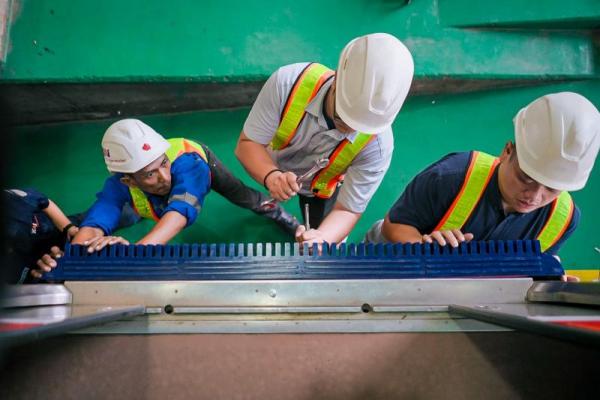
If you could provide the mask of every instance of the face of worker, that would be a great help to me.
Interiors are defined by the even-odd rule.
[[[335,80],[329,91],[328,101],[330,102],[329,107],[326,107],[327,110],[331,110],[329,116],[332,120],[337,130],[344,134],[349,134],[354,132],[355,130],[348,126],[340,117],[337,113],[336,110],[335,93],[336,95],[335,84]]]
[[[127,176],[129,179],[129,183],[125,182],[128,185],[135,186],[148,193],[161,196],[167,195],[171,189],[171,163],[165,154],[164,154],[141,170]]]
[[[528,213],[545,206],[552,202],[562,191],[550,188],[539,183],[531,178],[520,169],[515,147],[513,143],[509,142],[505,147],[500,158],[501,163],[499,167],[498,179],[504,207],[506,212],[511,212]]]

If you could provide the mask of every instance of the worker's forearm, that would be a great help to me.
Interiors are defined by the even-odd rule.
[[[266,174],[277,167],[277,166],[271,158],[264,145],[255,142],[250,139],[242,132],[236,146],[235,153],[236,156],[246,170],[257,182],[262,183]]]
[[[403,224],[393,223],[389,220],[389,216],[386,215],[384,222],[382,226],[382,233],[385,239],[390,242],[397,243],[395,242],[404,243],[422,243],[422,235],[415,227],[408,225]]]
[[[49,200],[49,204],[47,208],[42,211],[48,216],[55,226],[55,227],[61,231],[72,222],[68,218],[56,204],[51,200]]]
[[[139,241],[136,243],[141,244],[165,244],[180,232],[186,225],[187,221],[186,217],[175,211],[169,211],[161,217],[160,221],[156,224],[150,232]]]
[[[321,233],[324,240],[330,243],[335,242],[339,243],[347,237],[357,222],[360,218],[362,214],[353,212],[348,210],[338,203],[336,203],[333,209],[322,222],[318,228]]]
[[[88,240],[100,236],[104,236],[104,232],[101,229],[92,227],[82,227],[75,236],[70,243],[77,244],[82,244]]]

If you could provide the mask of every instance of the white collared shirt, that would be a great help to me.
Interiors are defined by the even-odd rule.
[[[310,169],[317,159],[330,155],[342,140],[347,138],[352,142],[358,133],[344,134],[335,129],[330,130],[323,114],[323,102],[333,80],[329,80],[319,91],[305,109],[306,113],[289,145],[282,150],[274,151],[268,148],[268,152],[279,168],[300,175]],[[381,182],[390,164],[393,150],[393,134],[391,128],[378,134],[356,157],[346,172],[344,181],[337,199],[345,208],[353,212],[362,213]],[[265,145],[270,143],[280,123],[280,117],[290,92],[297,78],[309,63],[298,63],[282,67],[272,74],[261,90],[244,124],[244,132],[247,137],[256,142]],[[313,196],[308,184],[304,184],[300,192],[303,196]]]

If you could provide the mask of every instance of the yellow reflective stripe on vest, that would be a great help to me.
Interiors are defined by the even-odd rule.
[[[544,227],[542,229],[537,238],[540,242],[541,248],[543,252],[552,247],[561,237],[568,227],[571,221],[574,209],[573,200],[568,192],[563,192],[553,201],[552,209]]]
[[[134,210],[140,217],[154,220],[158,223],[159,219],[150,202],[147,197],[142,190],[136,187],[135,188],[129,187],[129,192],[131,196]]]
[[[166,140],[172,145],[165,153],[168,159],[172,162],[184,153],[197,153],[202,157],[205,162],[208,162],[206,154],[201,145],[191,140],[183,138],[174,138]],[[143,191],[138,188],[133,188],[129,187],[129,192],[131,196],[134,209],[140,217],[155,220],[157,223],[160,219],[153,208],[151,203]]]
[[[334,193],[338,183],[343,179],[343,175],[353,160],[374,137],[375,135],[359,132],[352,143],[346,139],[341,142],[335,150],[330,158],[327,166],[319,171],[311,183],[311,189],[315,196],[321,198],[330,198]]]
[[[195,153],[199,154],[204,161],[207,162],[207,157],[204,150],[201,145],[191,140],[183,138],[174,138],[166,140],[171,144],[170,148],[166,151],[166,155],[172,163],[176,158],[185,153]]]
[[[485,153],[474,151],[462,186],[458,194],[442,219],[438,224],[434,230],[444,230],[461,229],[467,221],[479,201],[489,182],[498,163],[498,158]]]
[[[335,73],[332,70],[318,63],[311,63],[306,67],[297,80],[288,98],[282,114],[281,121],[271,142],[270,145],[273,150],[280,150],[286,147],[295,135],[296,131],[304,116],[306,107],[315,96],[324,83]]]

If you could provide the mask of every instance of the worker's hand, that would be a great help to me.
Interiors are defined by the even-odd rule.
[[[561,276],[561,281],[566,282],[580,282],[580,280],[577,276],[564,274],[566,275],[564,275]]]
[[[449,244],[453,247],[458,247],[459,243],[471,241],[475,236],[471,233],[467,233],[463,234],[458,228],[453,230],[435,231],[430,234],[422,235],[422,243],[433,243],[434,240],[442,246]]]
[[[318,252],[320,256],[322,249],[321,243],[325,242],[322,232],[317,229],[310,229],[307,231],[305,225],[300,225],[296,231],[295,237],[296,241],[303,245],[305,243],[309,245],[309,251],[312,251],[312,245],[316,242],[318,245]]]
[[[87,246],[88,253],[92,253],[96,251],[99,251],[108,245],[120,244],[129,245],[128,241],[122,237],[118,236],[97,236],[82,243],[83,246]]]
[[[265,183],[267,188],[268,188],[271,196],[278,201],[285,201],[296,195],[300,188],[299,184],[296,181],[298,177],[294,173],[289,171],[285,172],[275,171],[268,176]]]
[[[35,278],[41,278],[43,273],[50,271],[57,266],[57,262],[55,260],[61,257],[63,253],[59,247],[53,246],[48,254],[44,254],[41,258],[37,260],[36,267],[35,269],[31,269],[30,272],[31,276]]]
[[[79,231],[79,229],[77,226],[73,225],[68,229],[66,233],[67,239],[70,242],[76,235]]]

